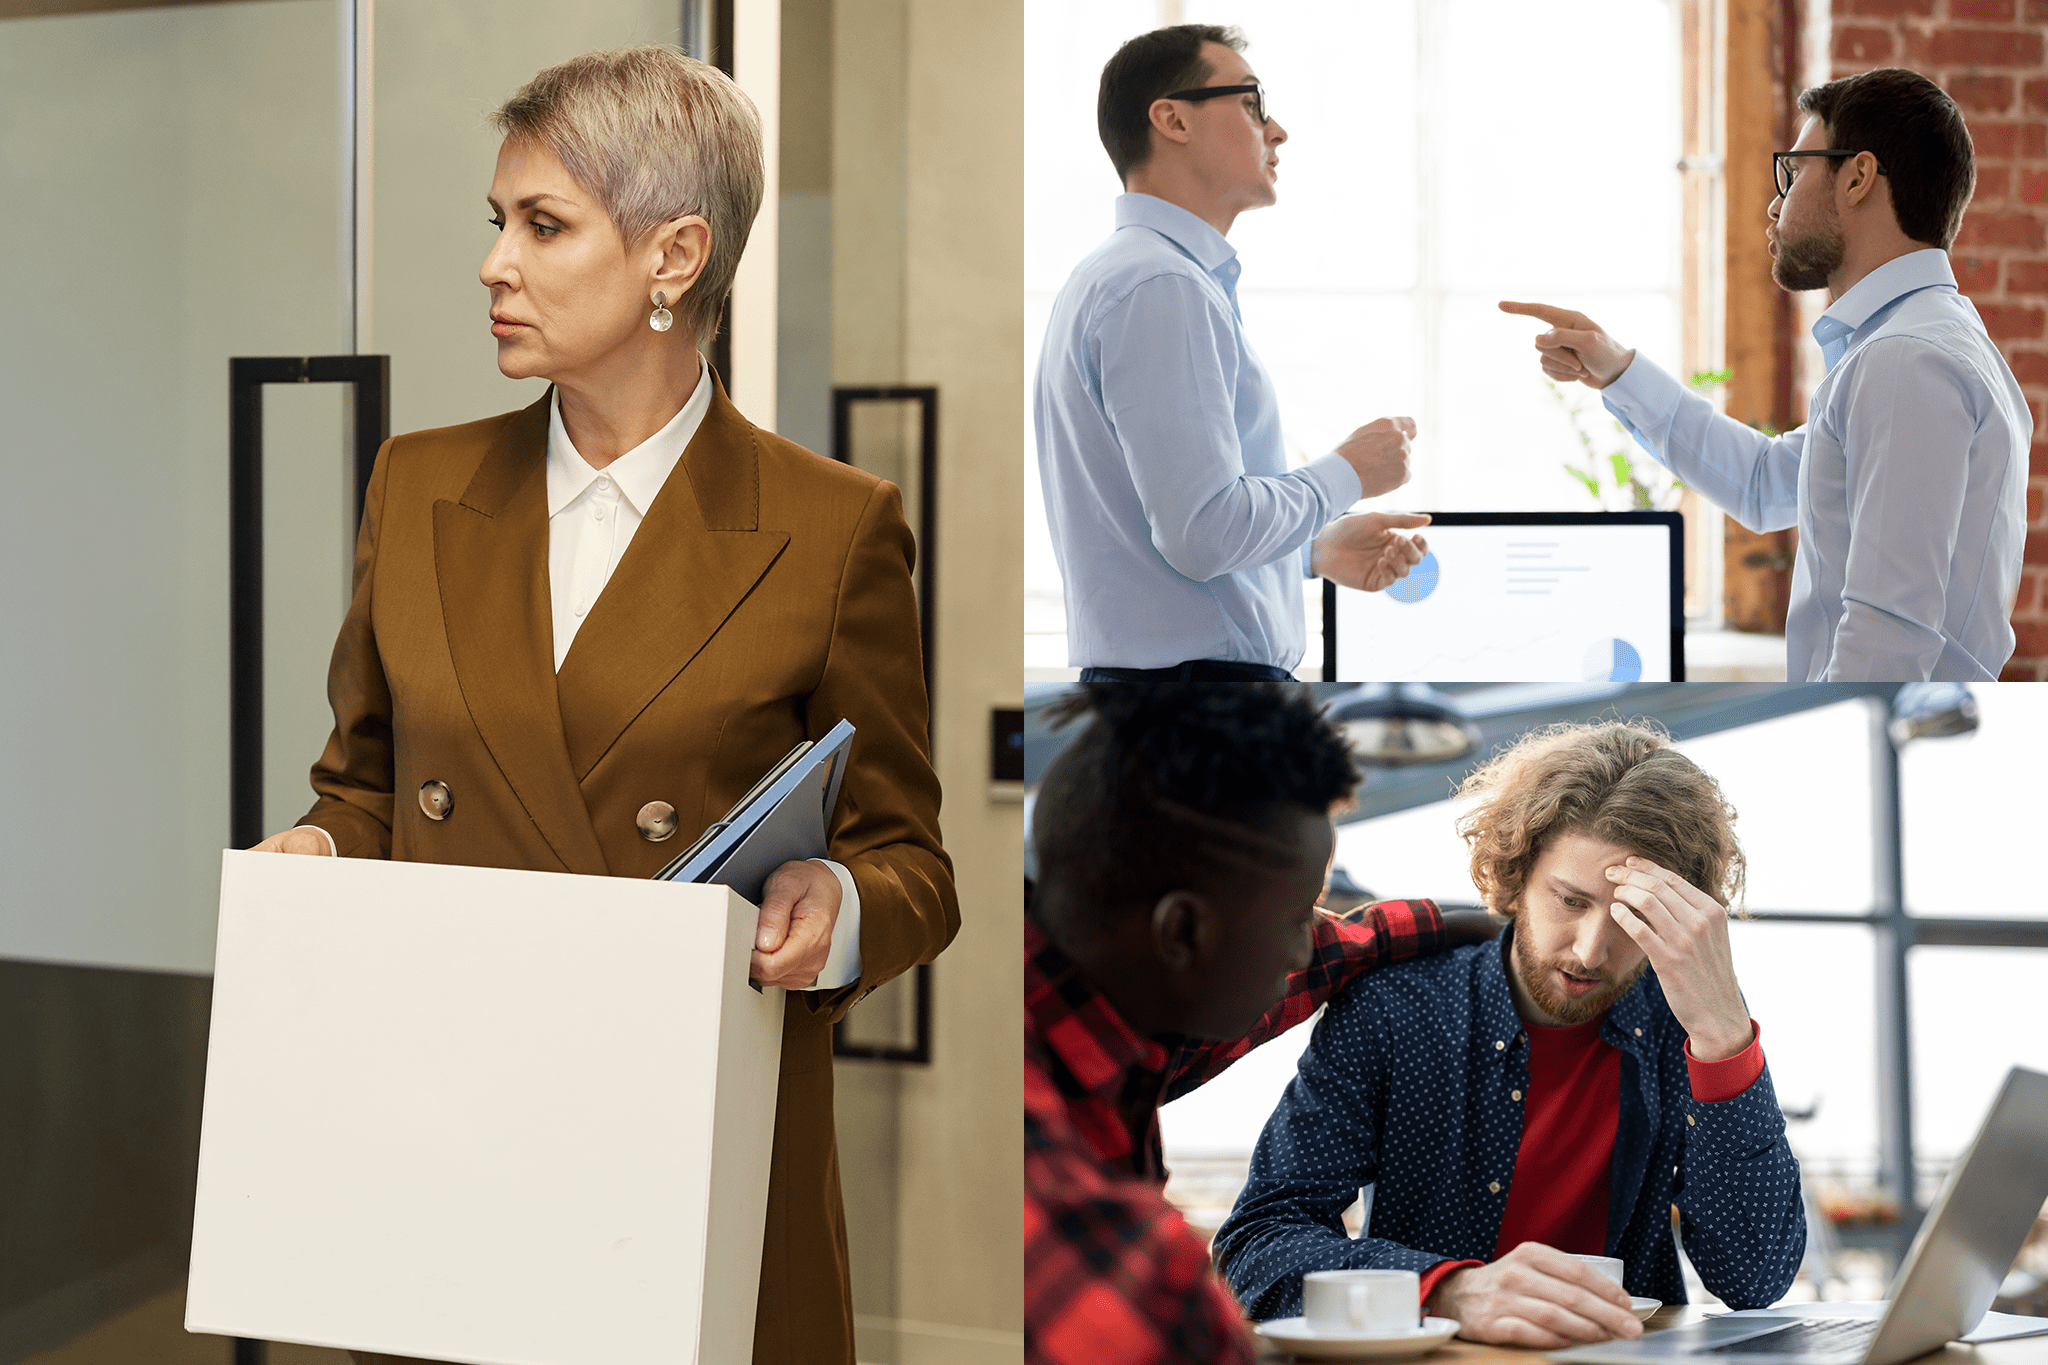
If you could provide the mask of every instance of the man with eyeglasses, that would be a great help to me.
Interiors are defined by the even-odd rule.
[[[1541,304],[1500,304],[1551,324],[1535,341],[1546,376],[1586,383],[1656,458],[1751,530],[1799,529],[1787,624],[1788,678],[1814,680],[1994,680],[2014,650],[2010,619],[2022,567],[2032,418],[2018,385],[1971,303],[1959,293],[1947,257],[1974,183],[1973,145],[1956,105],[1931,80],[1886,67],[1804,91],[1797,103],[1808,116],[1794,149],[1775,154],[1778,195],[1767,210],[1774,280],[1787,291],[1827,288],[1831,305],[1811,330],[1828,369],[1798,430],[1770,437],[1731,419],[1578,313]]]
[[[1236,293],[1240,267],[1225,237],[1241,211],[1274,204],[1279,148],[1288,135],[1270,113],[1235,28],[1179,24],[1132,38],[1103,67],[1098,98],[1098,131],[1127,192],[1116,201],[1116,232],[1078,265],[1057,298],[1043,346],[1034,397],[1035,428],[1046,513],[1064,583],[1070,655],[1086,680],[1287,678],[1306,652],[1304,573],[1375,591],[1403,577],[1425,552],[1421,516],[1375,513],[1344,516],[1347,506],[1405,484],[1415,423],[1407,417],[1382,418],[1357,429],[1334,451],[1289,471],[1273,384],[1244,336]]]

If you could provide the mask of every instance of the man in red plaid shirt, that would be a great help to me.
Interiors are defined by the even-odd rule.
[[[1207,1249],[1167,1201],[1157,1107],[1214,1077],[1253,1047],[1305,1020],[1349,981],[1378,965],[1491,935],[1485,915],[1442,916],[1429,901],[1378,903],[1339,917],[1316,909],[1335,843],[1330,807],[1350,796],[1357,779],[1344,740],[1305,692],[1283,684],[1095,684],[1075,696],[1061,720],[1092,713],[1093,722],[1046,771],[1032,818],[1038,873],[1026,925],[1025,1152],[1026,1348],[1030,1365],[1165,1365],[1253,1361],[1256,1353],[1236,1302],[1212,1272]]]

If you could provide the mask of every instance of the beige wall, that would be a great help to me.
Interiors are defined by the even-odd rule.
[[[908,1365],[980,1365],[1021,1360],[1021,808],[989,796],[989,709],[1021,705],[1022,235],[1022,5],[961,0],[831,0],[832,68],[831,220],[833,369],[837,383],[937,385],[940,396],[935,755],[946,793],[944,833],[956,867],[964,926],[936,967],[934,1062],[924,1069],[841,1062],[838,1069],[862,1359]],[[857,1162],[876,1183],[858,1188]]]
[[[938,754],[951,803],[946,830],[959,875],[964,928],[939,979],[940,1065],[907,1088],[903,1171],[916,1202],[906,1204],[900,1314],[907,1322],[956,1322],[1017,1332],[1013,1361],[1022,1355],[1022,806],[988,800],[989,708],[1021,705],[1022,396],[1022,6],[973,0],[911,0],[908,25],[905,376],[939,385],[942,408]],[[1002,1359],[1004,1353],[908,1336],[898,1365]],[[912,1210],[931,1233],[912,1238],[907,1231]],[[968,1245],[987,1250],[971,1259],[959,1253]],[[972,1105],[957,1098],[971,1084]]]

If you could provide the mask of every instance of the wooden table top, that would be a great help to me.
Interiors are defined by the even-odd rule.
[[[1932,1365],[2031,1365],[2048,1365],[2048,1334],[1971,1346],[1952,1343],[1919,1359]],[[1421,1365],[1535,1365],[1544,1358],[1544,1353],[1535,1349],[1485,1344],[1457,1338],[1420,1359]],[[1708,1315],[1705,1310],[1693,1305],[1672,1305],[1658,1310],[1645,1322],[1646,1329],[1654,1331],[1700,1320]],[[1290,1361],[1297,1358],[1261,1342],[1261,1361]]]

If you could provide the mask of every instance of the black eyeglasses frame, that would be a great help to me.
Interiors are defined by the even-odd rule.
[[[1253,111],[1258,122],[1262,125],[1268,122],[1263,88],[1258,82],[1245,84],[1193,88],[1170,93],[1161,97],[1168,99],[1185,99],[1197,102],[1218,97],[1236,94],[1251,94],[1255,97]]]
[[[1822,157],[1835,158],[1852,157],[1862,153],[1856,151],[1833,149],[1780,151],[1773,153],[1774,179],[1780,198],[1787,196],[1794,182],[1792,168],[1786,164],[1788,159],[1803,157]],[[1878,175],[1889,175],[1886,169],[1880,163],[1876,168]]]

